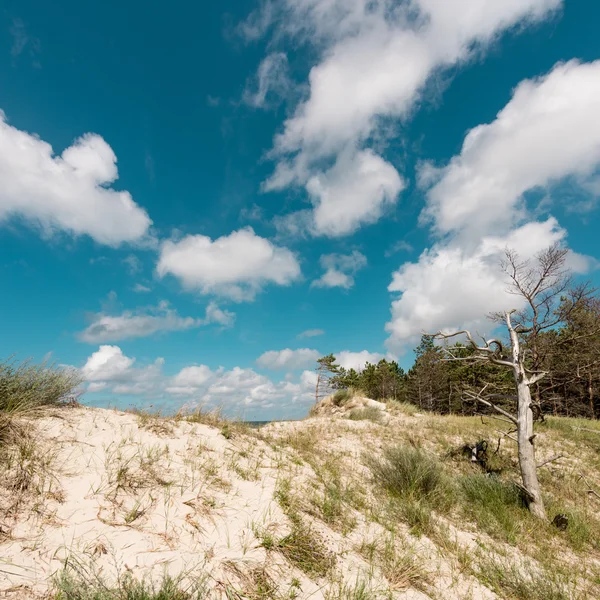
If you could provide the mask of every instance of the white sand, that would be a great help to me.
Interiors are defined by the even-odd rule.
[[[354,549],[362,540],[381,534],[381,529],[365,523],[347,536],[315,520],[314,527],[321,532],[329,549],[339,557],[334,572],[326,579],[310,578],[275,551],[266,552],[255,532],[267,529],[278,539],[290,531],[290,522],[274,498],[282,462],[288,461],[283,450],[277,450],[252,436],[237,435],[228,441],[218,429],[199,424],[157,421],[158,428],[150,429],[136,415],[101,409],[73,408],[37,422],[40,445],[56,453],[51,467],[57,478],[46,481],[44,491],[27,513],[21,513],[15,522],[2,524],[4,529],[11,528],[9,539],[0,540],[0,598],[40,598],[47,592],[53,576],[62,570],[67,556],[110,581],[128,571],[138,578],[160,579],[166,571],[176,577],[188,572],[188,581],[202,575],[208,578],[212,598],[225,598],[226,585],[242,590],[247,574],[262,567],[277,583],[281,597],[288,597],[295,577],[299,585],[297,598],[341,598],[331,591],[369,577],[373,598],[384,598],[390,587]],[[393,590],[393,598],[424,599],[430,597],[414,589]],[[295,484],[300,485],[308,466],[297,464]],[[491,598],[495,596],[479,586],[473,598]],[[462,598],[463,586],[443,598]],[[274,425],[272,430],[285,429],[286,425]],[[303,426],[289,423],[290,430]]]

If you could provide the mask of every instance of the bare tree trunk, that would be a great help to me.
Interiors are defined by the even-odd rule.
[[[319,373],[317,378],[315,394],[315,403],[318,404],[319,402],[319,386],[321,377],[320,373]]]
[[[511,322],[510,313],[506,313],[506,322],[510,334],[512,349],[512,355],[513,374],[517,390],[517,435],[519,464],[523,485],[529,496],[529,508],[532,514],[541,519],[546,519],[546,515],[537,474],[534,446],[533,413],[531,407],[532,402],[530,386],[534,381],[526,375],[523,357],[520,350],[520,341],[517,333]]]
[[[518,415],[517,434],[519,463],[523,484],[530,497],[529,509],[537,518],[546,519],[546,515],[537,474],[537,470],[534,450],[533,413],[531,409],[531,394],[527,383],[522,382],[517,385],[518,393]]]
[[[595,418],[594,396],[593,383],[593,378],[591,368],[588,375],[588,395],[589,405],[591,413],[592,418]]]

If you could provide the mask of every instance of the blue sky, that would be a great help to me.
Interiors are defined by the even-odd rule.
[[[485,332],[487,312],[511,306],[498,265],[504,247],[511,246],[526,259],[556,240],[572,249],[568,262],[578,276],[597,281],[600,144],[600,5],[584,0],[414,0],[410,3],[387,0],[285,0],[203,3],[87,3],[64,1],[59,5],[24,0],[4,2],[0,14],[0,220],[0,354],[51,360],[81,368],[88,379],[85,401],[93,405],[150,405],[168,410],[197,403],[217,404],[248,418],[298,417],[306,413],[314,395],[314,358],[333,351],[347,367],[392,355],[408,368],[421,331],[467,326]]]

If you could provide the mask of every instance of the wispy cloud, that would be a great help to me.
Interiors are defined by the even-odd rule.
[[[340,287],[346,289],[353,287],[354,283],[354,275],[362,268],[366,266],[367,260],[363,254],[355,250],[350,255],[336,254],[330,254],[322,255],[320,259],[320,264],[325,270],[322,276],[311,283],[311,287],[318,287],[327,288]]]
[[[32,62],[31,64],[36,68],[41,68],[41,64],[39,60],[39,56],[41,52],[41,42],[37,37],[30,35],[24,22],[20,18],[15,18],[12,23],[10,31],[12,37],[11,54],[14,63],[23,53],[27,53]]]
[[[326,334],[324,333],[326,332],[322,329],[310,329],[302,332],[296,337],[300,339],[305,338],[307,338],[315,337]]]
[[[235,321],[235,314],[220,308],[213,302],[208,304],[204,318],[181,317],[175,309],[171,309],[165,300],[155,307],[146,307],[131,311],[125,311],[115,315],[102,312],[93,315],[91,324],[83,331],[78,334],[78,339],[87,343],[98,344],[150,336],[154,334],[168,332],[183,331],[213,324],[217,324],[226,327],[232,327]]]

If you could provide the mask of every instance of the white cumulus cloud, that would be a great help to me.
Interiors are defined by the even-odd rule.
[[[452,159],[446,168],[439,170],[440,180],[427,192],[428,205],[423,216],[433,220],[435,230],[440,233],[463,231],[476,238],[501,228],[505,231],[527,214],[522,195],[527,191],[548,186],[570,175],[585,181],[595,175],[600,165],[600,123],[598,101],[600,94],[600,61],[582,64],[574,60],[556,65],[549,74],[535,79],[522,81],[515,90],[512,98],[492,123],[481,125],[471,130],[466,137],[460,154]]]
[[[55,155],[51,145],[32,134],[20,130],[8,124],[4,113],[0,111],[0,218],[0,222],[13,218],[20,218],[30,225],[41,229],[46,236],[60,230],[75,235],[88,235],[99,243],[115,246],[125,242],[139,242],[146,236],[151,223],[146,211],[136,204],[129,193],[108,187],[118,178],[115,153],[100,135],[88,133],[79,138],[59,156]]]
[[[466,327],[488,331],[493,327],[485,317],[488,312],[523,307],[523,299],[506,293],[507,283],[499,266],[506,247],[514,249],[525,259],[530,259],[555,242],[566,243],[566,232],[552,215],[540,220],[540,213],[553,205],[553,187],[566,178],[584,188],[594,181],[600,166],[600,124],[597,99],[600,94],[600,62],[582,63],[575,60],[557,64],[547,75],[521,82],[516,88],[511,99],[492,122],[475,127],[466,136],[460,154],[451,159],[447,166],[437,169],[427,162],[422,170],[421,185],[428,189],[423,219],[430,222],[440,241],[423,253],[417,262],[404,264],[394,274],[389,290],[400,295],[392,304],[392,317],[386,328],[390,334],[389,345],[399,349],[415,342],[421,333]],[[526,193],[535,190],[545,191],[545,203],[536,208],[539,220],[533,220],[525,199]],[[568,257],[569,266],[578,274],[589,270],[593,260],[571,251]]]
[[[268,351],[262,354],[256,361],[257,365],[263,368],[275,370],[282,370],[299,369],[308,366],[312,366],[321,355],[317,350],[305,348],[294,350],[288,348],[280,351]]]
[[[418,0],[402,3],[389,0],[276,0],[265,4],[262,12],[254,13],[243,30],[249,39],[271,30],[274,45],[285,36],[314,47],[317,62],[309,72],[307,98],[300,102],[275,138],[270,157],[277,162],[274,173],[265,183],[265,190],[278,190],[293,185],[303,185],[313,206],[309,214],[300,213],[310,233],[331,236],[345,235],[380,218],[386,206],[394,205],[405,183],[395,167],[374,152],[375,140],[386,140],[390,119],[408,119],[433,73],[465,62],[509,28],[542,20],[562,5],[562,0]],[[290,220],[279,220],[278,225],[291,225]]]
[[[147,307],[133,311],[125,311],[117,315],[111,315],[104,312],[100,312],[93,316],[92,321],[86,329],[78,334],[78,338],[82,341],[93,344],[111,342],[148,336],[161,332],[183,331],[215,323],[227,327],[232,326],[235,320],[235,313],[220,309],[215,302],[208,303],[205,318],[181,317],[175,309],[170,308],[168,302],[162,301],[155,307]]]
[[[354,276],[358,270],[367,265],[367,259],[363,254],[355,250],[350,255],[336,254],[337,253],[322,255],[320,258],[320,262],[325,271],[321,277],[311,283],[311,287],[322,287],[326,288],[341,287],[347,289],[351,288],[354,284]]]
[[[268,240],[256,235],[252,228],[248,227],[214,240],[204,235],[189,235],[178,241],[167,241],[162,244],[158,263],[156,269],[159,276],[163,277],[168,274],[175,276],[187,290],[196,290],[203,294],[213,294],[229,298],[235,301],[253,300],[256,294],[267,284],[288,285],[301,277],[300,266],[295,256],[289,249],[275,245]]]
[[[378,353],[373,353],[366,350],[355,352],[346,350],[335,353],[336,363],[346,369],[354,369],[358,371],[363,370],[367,362],[373,364],[375,364],[385,358],[391,358]]]
[[[422,333],[432,333],[443,330],[468,328],[483,333],[488,332],[494,325],[485,317],[491,312],[524,308],[524,300],[518,296],[507,293],[508,283],[500,267],[505,248],[515,249],[523,259],[532,258],[538,253],[554,243],[564,241],[567,232],[560,227],[555,218],[549,218],[545,221],[527,223],[503,236],[485,236],[473,250],[459,243],[439,244],[423,252],[417,263],[404,263],[394,275],[388,291],[399,293],[400,297],[392,302],[392,316],[385,329],[391,334],[388,342],[391,348],[405,349],[410,345],[414,345]],[[585,272],[589,265],[585,257],[571,253],[570,263],[575,271]]]

